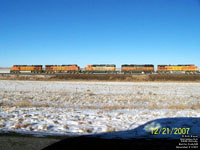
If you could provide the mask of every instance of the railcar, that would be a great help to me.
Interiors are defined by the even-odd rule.
[[[157,69],[157,73],[198,73],[198,69],[199,71],[198,67],[192,64],[187,64],[189,65],[158,65]]]
[[[116,65],[112,64],[96,64],[92,65],[88,65],[86,68],[85,66],[83,73],[116,73]]]
[[[67,65],[45,65],[45,69],[44,72],[48,74],[59,73],[79,73],[80,71],[80,67],[78,65],[74,64],[69,64]]]
[[[36,74],[37,73],[38,74],[43,72],[42,67],[42,65],[12,65],[14,66],[10,68],[10,73],[35,73]]]
[[[121,66],[121,72],[124,74],[140,73],[146,74],[147,73],[153,73],[154,71],[154,65],[150,64],[140,65],[133,64],[127,65],[129,64],[125,64]]]

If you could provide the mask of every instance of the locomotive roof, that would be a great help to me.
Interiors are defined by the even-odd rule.
[[[94,64],[91,66],[96,67],[116,67],[116,65],[114,64]]]
[[[179,65],[157,65],[160,66],[195,66],[192,64],[184,64],[186,65],[182,64],[177,64]]]
[[[154,67],[154,65],[152,64],[145,64],[141,65],[135,64],[124,64],[120,66],[125,67]]]
[[[46,67],[55,66],[77,66],[77,64],[65,64],[67,65],[64,64],[62,65],[45,65]]]
[[[77,64],[64,64],[61,66],[77,66]]]
[[[42,67],[42,65],[12,65],[15,67],[29,67],[33,66],[38,67]]]

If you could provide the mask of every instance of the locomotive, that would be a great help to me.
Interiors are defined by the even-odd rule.
[[[198,67],[192,64],[186,65],[158,65],[157,67],[157,71],[155,71],[154,66],[155,65],[149,64],[140,65],[134,64],[123,64],[119,70],[117,70],[116,65],[112,64],[99,64],[89,65],[84,68],[81,69],[77,64],[69,64],[67,65],[45,65],[45,68],[42,67],[42,65],[14,65],[14,66],[10,68],[10,73],[16,74],[19,73],[25,73],[38,74],[42,73],[47,74],[64,73],[73,74],[81,74],[79,73],[86,74],[93,74],[97,73],[112,74],[133,74],[137,73],[142,74],[163,73],[188,73],[190,74],[199,73],[199,71]]]
[[[48,74],[57,73],[79,73],[80,71],[80,67],[75,64],[72,64],[68,65],[45,65],[45,69],[44,72]]]
[[[157,69],[157,73],[184,73],[188,74],[197,73],[199,71],[198,67],[192,64],[188,64],[190,65],[158,65]]]
[[[126,65],[122,65],[121,68],[121,72],[125,74],[129,73],[127,74],[138,73],[146,73],[144,74],[149,73],[153,73],[154,71],[154,65],[150,64],[142,65],[138,65],[134,64],[130,65],[124,64]]]
[[[85,68],[83,72],[84,73],[116,73],[116,65],[112,64],[102,64],[100,65],[89,65],[86,67]]]
[[[42,67],[42,65],[14,65],[12,68],[11,66],[10,73],[35,73],[36,74],[37,73],[38,74],[43,72]]]

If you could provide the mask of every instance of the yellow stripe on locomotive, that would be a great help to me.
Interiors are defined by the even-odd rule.
[[[188,65],[158,65],[157,71],[159,72],[163,72],[176,71],[191,72],[198,72],[198,67],[192,64]]]

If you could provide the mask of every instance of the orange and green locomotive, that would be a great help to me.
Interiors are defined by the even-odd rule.
[[[38,74],[43,72],[42,65],[14,65],[14,66],[10,68],[10,73],[33,73]]]
[[[84,72],[82,73],[116,73],[116,65],[112,64],[97,64],[99,65],[93,64],[95,65],[88,65],[88,66],[84,68]]]
[[[124,74],[140,73],[146,74],[147,73],[153,73],[154,71],[154,65],[150,64],[141,65],[131,64],[129,65],[125,64],[121,66],[121,72]]]
[[[198,67],[192,64],[188,64],[190,65],[158,65],[157,69],[157,73],[197,73],[199,71]]]

